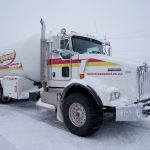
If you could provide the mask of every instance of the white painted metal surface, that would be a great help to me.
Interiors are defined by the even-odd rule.
[[[3,79],[3,95],[6,97],[8,97],[16,99],[24,99],[29,98],[29,94],[30,90],[34,90],[33,89],[35,90],[35,88],[38,89],[33,85],[33,81],[27,79],[23,77],[15,76],[5,76]]]
[[[40,37],[38,36],[33,36],[29,38],[26,41],[20,44],[22,46],[20,46],[16,44],[15,48],[13,49],[0,50],[0,78],[4,77],[5,76],[19,76],[26,77],[35,81],[39,81],[40,79],[40,42]]]

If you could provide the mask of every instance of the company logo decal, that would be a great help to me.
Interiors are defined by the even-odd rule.
[[[123,75],[123,73],[111,73],[107,72],[104,72],[100,73],[87,73],[87,75],[92,75],[96,76],[96,75],[100,76],[113,75]]]
[[[21,63],[15,62],[14,64],[14,62],[16,58],[16,52],[14,49],[10,49],[4,52],[5,53],[0,53],[0,71],[5,71],[3,72],[11,70],[16,70],[21,69],[22,71],[23,68]]]
[[[0,67],[4,67],[9,65],[13,63],[16,57],[16,53],[14,49],[9,49],[11,50],[8,50],[5,52],[1,54],[0,55]]]

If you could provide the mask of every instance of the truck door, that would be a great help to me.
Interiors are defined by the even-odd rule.
[[[69,39],[67,38],[63,39],[61,39],[60,42],[60,47],[59,45],[60,49],[57,53],[52,53],[51,66],[52,64],[52,80],[60,80],[58,81],[65,80],[70,80],[71,78],[71,57],[70,50]]]

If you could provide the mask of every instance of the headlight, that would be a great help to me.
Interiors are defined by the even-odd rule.
[[[110,101],[112,101],[120,98],[120,92],[114,92],[110,93]]]

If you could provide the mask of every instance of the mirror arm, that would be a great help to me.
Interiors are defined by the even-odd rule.
[[[61,52],[58,50],[52,50],[52,54],[53,53],[57,54]]]

